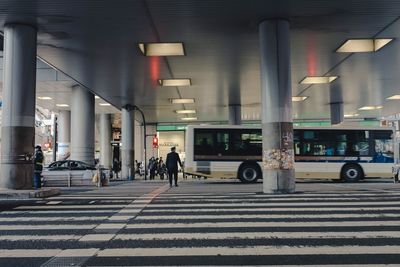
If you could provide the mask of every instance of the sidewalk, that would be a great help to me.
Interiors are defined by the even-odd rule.
[[[38,190],[30,189],[32,190],[10,190],[0,189],[0,200],[21,200],[30,199],[41,198],[45,198],[57,195],[60,193],[60,190],[55,188],[42,188]]]

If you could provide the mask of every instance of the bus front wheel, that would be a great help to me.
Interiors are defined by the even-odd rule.
[[[239,169],[238,178],[244,183],[255,183],[261,176],[261,172],[260,167],[256,164],[243,164]]]
[[[361,167],[359,165],[355,164],[348,164],[344,166],[341,172],[341,177],[342,181],[349,182],[356,182],[362,179],[363,177],[363,171]]]

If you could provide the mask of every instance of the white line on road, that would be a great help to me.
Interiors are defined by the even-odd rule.
[[[280,202],[274,203],[271,202],[267,203],[253,203],[249,202],[235,203],[220,203],[216,204],[212,203],[196,203],[192,204],[188,203],[176,203],[172,204],[170,203],[158,204],[160,203],[155,204],[151,204],[150,207],[164,208],[165,207],[188,207],[186,208],[195,207],[202,207],[207,206],[208,208],[215,207],[238,207],[242,206],[259,207],[267,207],[271,206],[284,207],[311,206],[327,206],[331,205],[340,206],[356,206],[354,207],[364,206],[393,205],[400,206],[400,201],[388,201],[382,202],[376,201],[372,202],[368,201],[369,202],[305,202],[283,203],[278,203]]]
[[[151,216],[145,215],[141,215],[136,219],[143,220],[177,220],[200,219],[279,219],[306,218],[400,218],[400,213],[390,213],[368,214],[350,214],[332,213],[330,214],[245,214],[241,215],[235,214],[224,215],[226,214],[204,215],[161,215]]]
[[[152,257],[163,256],[224,256],[269,255],[305,255],[309,254],[316,255],[332,255],[343,254],[347,255],[356,254],[399,254],[399,246],[316,246],[304,246],[300,247],[278,246],[249,246],[247,247],[191,247],[177,248],[173,247],[169,248],[126,248],[106,249],[98,252],[98,257],[129,257],[152,256]]]
[[[377,226],[400,226],[400,221],[364,221],[360,221],[332,222],[268,222],[245,222],[245,228],[258,227],[304,227],[308,228],[317,227],[348,227]],[[126,227],[128,229],[139,229],[162,228],[166,229],[171,228],[221,228],[235,227],[244,228],[244,222],[217,222],[187,223],[159,223],[128,224]]]
[[[32,225],[28,225],[24,224],[26,225],[0,225],[0,231],[25,230],[77,230],[81,229],[83,230],[92,229],[97,226],[95,225],[97,224],[81,224],[77,225],[69,224],[62,225],[64,224],[48,224]]]

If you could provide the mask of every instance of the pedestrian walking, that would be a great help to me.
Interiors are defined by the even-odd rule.
[[[116,158],[114,158],[113,161],[112,170],[115,174],[115,178],[118,179],[118,174],[120,170],[120,164],[118,159]]]
[[[43,166],[44,156],[41,147],[39,145],[35,147],[34,162],[34,180],[33,178],[34,189],[38,189],[41,188],[41,175],[43,170]]]
[[[151,158],[150,158],[148,167],[150,174],[150,180],[153,180],[155,177],[155,173],[157,168],[156,161],[154,157],[153,157]]]
[[[178,182],[178,162],[181,168],[182,168],[183,165],[182,164],[178,153],[174,152],[176,151],[176,148],[172,146],[170,154],[169,152],[166,159],[166,167],[167,165],[169,179],[170,187],[172,187],[173,178],[176,188],[178,185],[177,180]]]

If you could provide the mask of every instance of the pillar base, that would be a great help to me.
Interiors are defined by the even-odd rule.
[[[130,180],[134,180],[135,176],[135,169],[134,160],[134,150],[121,150],[122,158],[121,175],[122,179]]]
[[[295,180],[293,179],[294,175],[294,170],[263,170],[263,192],[267,194],[289,194],[295,192]]]

